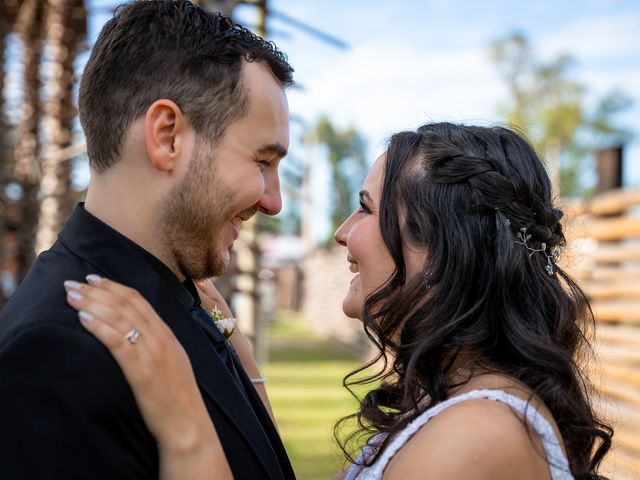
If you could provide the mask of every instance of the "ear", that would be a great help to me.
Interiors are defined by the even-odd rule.
[[[172,100],[162,99],[153,103],[148,109],[146,115],[144,129],[147,152],[151,163],[155,169],[165,172],[172,172],[176,167],[187,146],[188,135],[190,127],[181,110]]]

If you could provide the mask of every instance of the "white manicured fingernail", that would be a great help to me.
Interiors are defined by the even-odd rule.
[[[82,300],[83,296],[79,293],[76,291],[72,290],[67,292],[68,297],[69,297],[73,300],[78,301]]]
[[[84,321],[85,322],[90,322],[94,320],[94,318],[92,314],[86,311],[79,311],[78,315],[79,315],[80,320]]]
[[[79,282],[72,280],[66,280],[68,281],[64,281],[64,287],[69,290],[77,290],[80,286],[81,285]]]
[[[95,285],[99,284],[102,279],[102,277],[96,274],[90,274],[86,276],[86,279],[88,283]]]

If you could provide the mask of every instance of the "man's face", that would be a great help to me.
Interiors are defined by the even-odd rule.
[[[243,67],[244,87],[248,97],[248,113],[241,119],[231,123],[215,146],[205,139],[197,139],[188,171],[183,179],[172,189],[162,209],[162,225],[168,248],[182,274],[191,279],[201,279],[220,275],[229,264],[231,247],[237,236],[240,223],[247,220],[258,210],[269,215],[276,215],[282,207],[278,170],[280,159],[285,155],[289,144],[288,123],[288,107],[284,91],[266,67],[258,63],[245,63]]]

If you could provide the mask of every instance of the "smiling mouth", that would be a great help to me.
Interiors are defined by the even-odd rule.
[[[234,216],[229,222],[238,230],[242,224],[252,218],[256,210],[254,209],[248,209]]]
[[[231,221],[234,225],[234,226],[238,227],[243,223],[249,220],[252,216],[253,215],[244,215],[240,214],[242,215],[236,215]]]
[[[358,265],[350,255],[348,255],[347,260],[349,263],[349,270],[353,273],[358,273],[359,271],[359,267]]]

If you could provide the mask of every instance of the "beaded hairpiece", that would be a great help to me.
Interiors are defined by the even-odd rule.
[[[545,242],[541,242],[539,249],[529,245],[528,243],[531,238],[531,234],[527,234],[527,227],[523,227],[517,232],[516,236],[517,240],[514,242],[517,244],[522,245],[528,250],[530,259],[536,252],[541,252],[547,258],[547,265],[545,265],[545,269],[550,276],[554,275],[556,262],[559,255],[557,248],[553,247],[549,247],[549,254],[547,254],[547,246]],[[507,217],[506,222],[510,227],[511,223]]]

